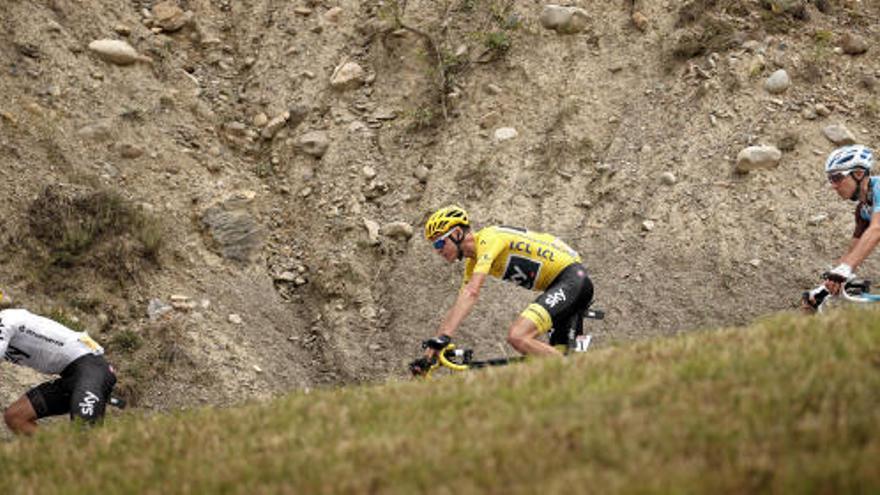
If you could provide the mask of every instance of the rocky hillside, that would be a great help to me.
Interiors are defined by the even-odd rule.
[[[121,370],[120,392],[145,408],[239,401],[303,387],[398,378],[455,295],[461,268],[445,266],[419,235],[426,214],[451,201],[464,205],[480,225],[504,223],[553,232],[577,247],[590,267],[607,320],[592,327],[598,343],[742,322],[789,307],[845,249],[851,229],[851,205],[837,199],[824,182],[820,164],[835,144],[855,141],[877,146],[880,7],[874,0],[584,0],[562,7],[528,0],[170,0],[8,1],[0,2],[0,92],[0,171],[0,284],[17,303],[92,332]],[[506,325],[533,295],[493,282],[460,336],[487,353],[501,353]],[[0,400],[8,404],[39,377],[5,365]]]

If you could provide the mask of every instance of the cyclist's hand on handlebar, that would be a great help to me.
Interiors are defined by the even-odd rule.
[[[427,357],[422,357],[412,361],[409,365],[409,369],[413,376],[421,376],[427,373],[434,364],[434,360]]]
[[[422,347],[436,352],[442,350],[448,346],[451,342],[451,336],[444,334],[442,334],[427,340],[422,343]]]
[[[838,296],[843,286],[843,282],[835,281],[836,280],[827,279],[822,287],[826,289],[831,295]]]
[[[807,312],[815,312],[829,294],[829,291],[825,285],[821,285],[810,291],[804,291],[802,299],[802,309]]]
[[[830,271],[826,272],[823,276],[827,281],[834,282],[840,284],[851,280],[854,276],[851,266],[845,263],[841,263]]]

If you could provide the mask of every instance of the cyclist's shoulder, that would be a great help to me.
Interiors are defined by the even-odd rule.
[[[9,322],[14,321],[20,321],[28,319],[37,316],[24,309],[20,308],[9,308],[7,309],[0,310],[0,320]]]
[[[22,308],[16,308],[14,309],[7,309],[0,312],[0,323],[4,326],[10,326],[23,327],[35,331],[43,332],[52,331],[56,332],[61,331],[73,331],[64,325],[49,318],[38,315]]]

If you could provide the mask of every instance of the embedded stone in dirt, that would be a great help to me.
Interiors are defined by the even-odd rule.
[[[335,69],[331,77],[330,83],[333,88],[337,90],[342,91],[355,88],[363,84],[366,76],[364,69],[358,64],[354,62],[346,62]]]
[[[633,23],[636,28],[643,32],[646,31],[649,24],[649,20],[641,11],[636,11],[632,13],[631,19]]]
[[[323,14],[323,18],[326,22],[331,23],[337,23],[339,20],[339,18],[343,11],[343,9],[339,7],[332,7]]]
[[[843,34],[841,41],[841,46],[845,54],[852,55],[858,55],[866,53],[868,51],[869,45],[865,39],[857,35],[850,33]]]
[[[765,82],[765,89],[772,94],[780,94],[786,91],[791,86],[791,81],[787,72],[783,69],[779,69],[772,74]]]
[[[287,122],[290,116],[289,112],[286,111],[281,114],[275,117],[268,122],[261,132],[261,136],[265,139],[272,139],[275,135]]]
[[[776,167],[781,159],[782,155],[781,151],[775,147],[763,145],[761,146],[753,146],[745,148],[738,154],[737,158],[736,171],[740,173],[747,173],[753,170],[760,169],[768,169]]]
[[[381,226],[381,234],[386,236],[407,239],[411,238],[414,232],[413,226],[405,222],[392,222]]]
[[[586,27],[589,20],[589,16],[585,10],[575,7],[565,7],[557,5],[545,5],[540,15],[540,21],[543,27],[553,30],[561,34],[573,34],[583,31]]]
[[[97,141],[99,142],[108,140],[112,135],[113,127],[109,121],[99,121],[94,123],[86,125],[77,131],[77,135],[86,139]]]
[[[105,61],[119,65],[129,65],[139,61],[148,62],[153,61],[150,58],[139,54],[133,47],[126,42],[119,40],[104,39],[91,42],[87,47]]]
[[[826,213],[821,213],[811,217],[808,221],[808,224],[813,225],[818,225],[828,219],[828,214]]]
[[[326,152],[329,146],[329,139],[326,132],[320,131],[312,131],[301,135],[297,140],[297,147],[307,154],[320,159]]]
[[[512,139],[518,136],[518,132],[513,128],[509,127],[500,128],[495,130],[494,136],[497,141],[504,141]]]
[[[202,215],[202,222],[209,230],[212,237],[219,247],[219,251],[224,257],[238,261],[249,262],[261,246],[263,238],[263,229],[250,214],[239,207],[239,202],[231,201],[210,208]]]
[[[675,175],[671,172],[664,172],[660,177],[661,183],[665,184],[666,185],[672,185],[676,183],[676,179]]]
[[[836,145],[841,146],[855,144],[856,140],[854,136],[846,127],[841,124],[835,124],[825,127],[822,131],[826,138]]]
[[[379,236],[380,227],[378,223],[367,218],[363,218],[365,228],[367,229],[368,235],[369,240],[372,245],[376,245],[380,243]]]
[[[173,32],[179,30],[192,21],[193,15],[191,11],[185,11],[173,0],[166,0],[156,4],[153,8],[154,23],[167,32]]]
[[[120,143],[118,147],[120,154],[123,158],[132,159],[137,158],[143,155],[144,151],[142,147],[135,144],[127,143]]]

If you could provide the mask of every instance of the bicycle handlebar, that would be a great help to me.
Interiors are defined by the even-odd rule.
[[[450,343],[438,353],[438,359],[441,365],[449,368],[455,371],[463,371],[469,368],[470,357],[472,356],[472,350],[456,350],[455,345]],[[447,353],[452,352],[452,358],[462,358],[463,362],[460,364],[454,362],[447,358]]]
[[[880,302],[880,294],[870,294],[871,285],[871,281],[866,279],[858,280],[854,279],[844,283],[842,288],[838,296],[848,301],[861,303]],[[816,310],[821,312],[826,303],[829,301],[831,294],[826,290],[822,290],[813,295],[816,302]]]

